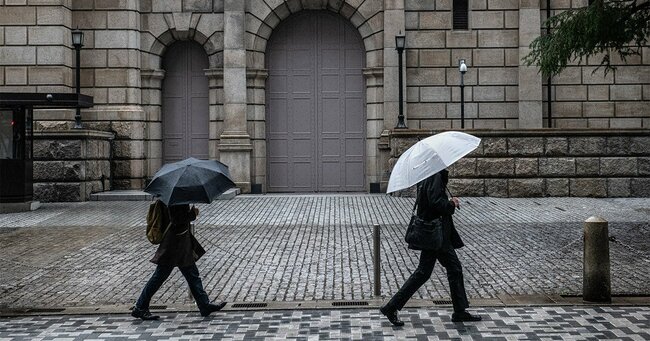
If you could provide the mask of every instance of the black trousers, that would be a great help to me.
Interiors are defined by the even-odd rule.
[[[149,309],[149,305],[152,298],[165,281],[170,275],[174,267],[165,265],[157,265],[155,272],[153,274],[145,286],[135,306],[140,309]],[[195,264],[185,267],[179,267],[179,269],[186,280],[199,309],[202,310],[210,303],[208,296],[203,287],[199,272]]]
[[[391,310],[401,310],[414,293],[429,279],[432,273],[436,260],[440,262],[446,270],[449,283],[452,301],[455,312],[460,312],[469,307],[469,305],[465,291],[461,264],[454,249],[450,248],[438,252],[427,250],[422,251],[420,257],[419,264],[417,268],[387,304],[387,308]]]

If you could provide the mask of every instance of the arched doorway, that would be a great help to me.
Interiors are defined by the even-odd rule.
[[[209,155],[209,118],[208,79],[204,72],[209,66],[207,55],[201,46],[195,42],[181,41],[173,44],[164,55],[162,63],[165,71],[165,77],[162,87],[162,127],[163,149],[163,162],[167,163],[181,160],[191,156],[196,158],[207,159]]]
[[[355,28],[341,16],[325,11],[303,11],[289,18],[275,29],[267,45],[266,63],[269,74],[266,91],[267,178],[267,192],[328,192],[365,191],[365,90],[363,72],[365,54],[361,37]]]

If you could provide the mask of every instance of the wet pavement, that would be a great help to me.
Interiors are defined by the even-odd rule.
[[[358,300],[373,298],[372,225],[381,224],[381,247],[382,295],[395,292],[416,266],[419,253],[407,249],[402,237],[412,208],[413,199],[378,195],[241,195],[230,201],[216,201],[209,205],[199,205],[201,212],[195,228],[197,237],[208,253],[197,263],[207,291],[213,299],[245,302],[315,300]],[[463,198],[461,210],[455,215],[456,224],[467,246],[457,252],[463,264],[468,296],[476,299],[495,298],[503,294],[580,295],[582,287],[582,237],[584,220],[595,214],[610,221],[612,290],[615,295],[650,295],[650,199],[537,198],[533,199]],[[148,261],[156,250],[145,238],[145,218],[148,202],[86,202],[45,204],[38,211],[0,215],[0,308],[128,304],[134,301],[155,266]],[[176,271],[154,299],[157,304],[187,304],[186,284]],[[431,280],[418,293],[416,298],[449,298],[444,270],[437,265]]]
[[[34,212],[0,214],[0,316],[22,311],[29,316],[0,318],[0,340],[39,339],[182,339],[223,338],[238,339],[273,338],[423,339],[475,338],[532,339],[648,339],[650,280],[650,199],[538,198],[463,198],[454,221],[467,246],[457,252],[464,268],[465,281],[470,302],[487,321],[472,325],[453,324],[449,321],[448,290],[444,269],[437,265],[430,281],[414,296],[413,304],[401,314],[411,327],[395,329],[375,311],[382,300],[397,290],[416,266],[419,253],[407,249],[402,239],[414,199],[378,195],[361,194],[357,195],[241,195],[232,200],[197,206],[202,210],[195,226],[196,235],[208,253],[197,263],[210,298],[232,302],[282,304],[306,302],[301,309],[249,311],[232,307],[206,320],[193,311],[184,280],[176,271],[151,302],[164,316],[164,321],[148,325],[123,314],[98,313],[104,309],[113,313],[126,313],[155,267],[148,261],[156,250],[145,238],[145,217],[149,202],[113,202],[47,203]],[[620,306],[575,306],[582,289],[583,222],[590,216],[600,216],[609,221],[612,290]],[[373,297],[372,225],[381,225],[381,297]],[[311,309],[307,307],[328,300],[371,302],[366,309]],[[90,309],[90,315],[37,316],[41,312],[72,311]],[[639,300],[624,301],[626,296],[641,296]]]

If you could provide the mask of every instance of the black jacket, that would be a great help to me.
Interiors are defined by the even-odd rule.
[[[154,256],[151,260],[151,262],[162,265],[184,267],[194,264],[205,252],[205,251],[196,239],[191,233],[190,226],[190,222],[196,219],[194,211],[190,209],[189,205],[175,205],[169,207],[170,218],[172,223],[169,229],[166,233]]]
[[[417,215],[424,220],[429,221],[439,217],[441,218],[443,225],[443,250],[451,246],[456,249],[464,246],[462,239],[455,228],[452,216],[455,212],[455,207],[446,194],[446,188],[448,181],[448,170],[443,170],[418,183],[418,202]]]

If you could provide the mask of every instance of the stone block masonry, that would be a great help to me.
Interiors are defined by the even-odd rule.
[[[559,135],[571,129],[617,129],[626,140],[626,130],[650,128],[650,49],[644,45],[639,56],[631,56],[624,62],[612,54],[617,69],[605,75],[598,67],[599,57],[573,64],[549,81],[521,62],[533,38],[544,33],[545,2],[510,0],[469,0],[467,29],[453,29],[453,0],[0,0],[0,90],[4,92],[73,92],[75,88],[75,52],[71,43],[70,28],[78,28],[86,34],[81,54],[81,93],[93,96],[95,107],[81,110],[84,129],[114,133],[112,174],[114,189],[141,189],[164,161],[170,139],[164,132],[163,113],[174,111],[162,92],[164,81],[174,78],[162,61],[174,43],[190,41],[202,46],[209,64],[194,76],[208,77],[209,119],[203,124],[208,127],[209,157],[231,164],[238,185],[245,193],[253,184],[265,187],[269,181],[268,160],[270,155],[268,125],[278,123],[268,113],[269,94],[279,90],[266,79],[278,68],[270,63],[269,53],[279,41],[271,39],[283,24],[291,25],[291,17],[317,10],[343,19],[357,31],[363,43],[363,102],[365,150],[363,175],[367,190],[373,184],[385,185],[395,151],[388,148],[390,131],[395,125],[399,108],[397,55],[394,36],[402,32],[406,37],[404,83],[406,125],[411,129],[434,130],[460,129],[461,103],[459,59],[465,59],[469,70],[464,76],[465,128],[501,131],[548,127],[549,103],[553,118],[549,126],[562,130],[533,138],[522,134],[484,140],[483,151],[457,168],[457,185],[476,195],[576,195],[580,190],[589,195],[630,196],[647,194],[648,157],[629,153],[631,146],[616,142],[615,132],[591,136]],[[83,156],[75,163],[66,159],[37,160],[39,185],[64,183],[72,187],[72,200],[83,200],[87,191],[79,189],[82,162],[96,162]],[[34,113],[35,129],[68,131],[74,124],[74,110],[44,110]],[[551,15],[586,5],[586,0],[574,1],[551,1]],[[542,192],[521,189],[539,184],[541,178]],[[604,184],[598,181],[578,181],[578,179],[606,179]],[[487,170],[500,174],[489,177]]]
[[[476,150],[450,167],[450,189],[457,196],[531,197],[558,196],[591,197],[650,197],[650,131],[637,129],[624,131],[594,130],[531,130],[525,131],[489,130],[476,130],[467,132],[483,139]],[[390,165],[394,165],[399,155],[417,141],[416,137],[424,138],[436,132],[422,131],[394,132],[390,139],[391,153]]]
[[[115,136],[111,133],[87,130],[73,130],[69,131],[46,131],[36,132],[34,138],[34,199],[47,202],[85,201],[89,199],[91,193],[99,192],[110,189],[111,175],[111,141]]]

